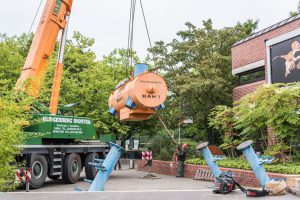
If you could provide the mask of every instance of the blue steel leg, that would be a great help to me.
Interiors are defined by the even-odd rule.
[[[222,173],[217,164],[216,161],[208,148],[208,142],[203,143],[199,144],[196,148],[198,151],[202,152],[202,154],[206,162],[214,176],[215,177],[219,177]]]
[[[265,183],[270,181],[270,179],[265,170],[261,164],[262,164],[255,153],[251,145],[253,143],[252,139],[241,144],[237,147],[237,149],[242,151],[247,160],[256,176],[257,177],[262,188],[265,188]]]
[[[110,175],[113,169],[123,152],[125,152],[125,150],[117,144],[111,143],[110,144],[111,149],[100,167],[98,168],[99,170],[88,191],[104,191],[104,187],[106,182]]]

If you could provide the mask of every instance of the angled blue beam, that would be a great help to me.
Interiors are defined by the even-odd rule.
[[[247,160],[256,176],[257,177],[262,188],[265,188],[265,183],[270,181],[270,179],[262,165],[265,162],[263,162],[259,159],[255,153],[255,152],[251,145],[254,142],[251,140],[249,140],[245,142],[240,144],[237,148],[238,150],[242,151]]]
[[[89,189],[87,190],[92,192],[95,191],[104,191],[104,186],[116,164],[120,157],[125,151],[122,147],[116,144],[112,143],[110,143],[110,150],[102,164],[101,161],[102,160],[97,160],[101,162],[91,164],[94,166],[99,170]]]
[[[201,152],[206,162],[210,169],[213,174],[214,177],[219,177],[222,173],[219,167],[216,162],[216,160],[208,148],[208,142],[206,142],[199,144],[196,148],[197,150]]]

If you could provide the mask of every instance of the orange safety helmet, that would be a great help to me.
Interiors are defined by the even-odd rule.
[[[184,148],[187,148],[188,145],[185,143],[181,146]]]

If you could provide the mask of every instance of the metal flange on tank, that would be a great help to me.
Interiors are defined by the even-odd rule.
[[[93,181],[88,181],[92,183],[91,184],[90,188],[87,190],[91,192],[96,191],[104,191],[104,188],[105,184],[109,177],[117,162],[120,158],[120,156],[127,151],[120,146],[114,143],[110,143],[110,150],[108,154],[104,160],[96,160],[94,160],[99,162],[88,163],[98,169],[98,172],[96,176]]]
[[[270,179],[262,165],[264,162],[264,161],[259,159],[251,145],[253,142],[252,140],[248,140],[248,141],[242,143],[236,148],[239,150],[243,152],[243,154],[246,158],[256,176],[257,177],[262,188],[265,188],[265,183],[270,181]]]
[[[206,162],[210,169],[213,174],[214,177],[219,177],[222,173],[222,172],[219,168],[219,167],[216,162],[216,160],[210,151],[208,147],[209,142],[205,142],[200,144],[195,148],[200,152],[201,152]]]

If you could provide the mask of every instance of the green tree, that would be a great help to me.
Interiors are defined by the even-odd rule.
[[[26,40],[26,35],[24,34],[19,37],[15,36],[14,37],[10,37],[5,34],[0,34],[0,88],[5,91],[7,90],[11,90],[15,86],[18,76],[19,78],[21,68],[23,65],[25,61],[31,40],[32,40],[32,35],[30,35],[28,40]]]
[[[277,143],[275,146],[268,146],[269,153],[274,155],[281,154],[283,162],[286,158],[287,153],[291,159],[299,134],[300,117],[298,112],[299,108],[300,87],[299,83],[293,83],[291,84],[276,84],[259,87],[255,92],[246,96],[239,101],[235,109],[236,109],[237,124],[236,128],[241,130],[241,136],[249,138],[252,138],[256,135],[261,133],[260,131],[268,126],[272,128],[273,133],[276,135]],[[269,138],[263,133],[260,137],[265,141]]]
[[[229,108],[225,106],[218,106],[213,109],[210,118],[210,125],[225,135],[222,146],[226,146],[230,143],[234,148],[236,138],[242,141],[250,140],[258,141],[262,144],[262,148],[265,154],[276,155],[281,155],[282,161],[289,159],[291,159],[295,151],[295,147],[298,141],[299,135],[299,127],[300,123],[299,110],[300,106],[299,102],[300,92],[300,83],[292,83],[290,84],[281,84],[265,85],[257,88],[255,92],[249,94],[240,99],[236,104],[234,108]],[[272,146],[267,146],[268,139],[268,135],[265,130],[268,127],[272,128],[272,133],[276,135],[277,144]],[[228,133],[233,138],[226,138]]]
[[[234,86],[235,80],[231,73],[231,47],[237,41],[253,33],[257,26],[257,21],[248,20],[244,23],[239,23],[235,26],[218,29],[213,28],[212,20],[203,21],[203,27],[199,28],[190,23],[186,23],[186,29],[177,33],[180,39],[173,39],[173,41],[167,44],[161,41],[156,43],[156,45],[150,50],[154,55],[156,63],[166,79],[167,79],[170,91],[170,96],[166,104],[168,107],[164,114],[164,118],[168,120],[168,125],[175,129],[178,125],[178,118],[183,115],[194,117],[194,124],[183,127],[187,135],[192,138],[197,140],[204,139],[208,132],[212,132],[208,125],[208,116],[212,108],[216,105],[221,104],[230,105],[232,101],[232,90]],[[183,105],[187,105],[191,108],[186,111],[182,109]]]
[[[221,147],[226,150],[227,150],[228,154],[230,157],[234,157],[237,155],[235,149],[236,151],[236,148],[240,143],[241,142],[238,136],[238,132],[236,130],[235,126],[236,124],[235,113],[234,109],[226,106],[215,106],[217,107],[213,108],[209,116],[209,125],[221,133],[222,140],[222,144]]]

